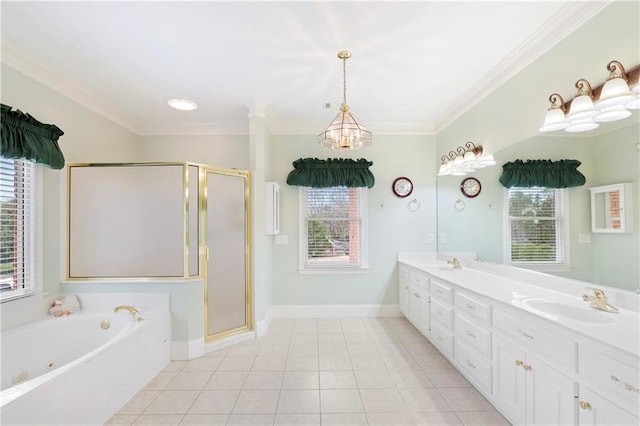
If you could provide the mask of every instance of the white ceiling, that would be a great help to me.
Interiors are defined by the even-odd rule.
[[[342,99],[342,61],[335,56],[339,50],[350,50],[354,56],[347,61],[347,100],[353,113],[375,133],[435,133],[605,7],[608,2],[522,1],[485,2],[481,1],[363,2],[314,1],[246,2],[240,1],[160,2],[15,2],[2,0],[2,61],[140,134],[167,133],[248,133],[248,110],[251,105],[265,105],[272,133],[318,133],[334,118]],[[200,105],[194,112],[177,111],[166,106],[168,98],[189,98]]]

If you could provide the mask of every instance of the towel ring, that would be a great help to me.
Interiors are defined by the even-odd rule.
[[[466,205],[464,201],[460,199],[457,199],[454,204],[454,209],[459,212],[461,212],[465,209]]]
[[[414,212],[415,212],[421,208],[421,204],[418,200],[414,198],[408,203],[408,207],[409,211]]]

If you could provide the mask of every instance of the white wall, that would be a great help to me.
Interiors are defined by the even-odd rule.
[[[191,162],[225,168],[235,168],[243,170],[249,170],[249,135],[144,135],[139,137],[137,150],[138,154],[137,161],[154,162]]]
[[[67,162],[123,162],[135,160],[137,156],[136,145],[137,136],[130,131],[94,112],[82,106],[61,94],[2,63],[2,103],[30,114],[43,123],[56,124],[65,134],[59,138],[59,144]],[[55,293],[59,291],[59,282],[64,276],[66,213],[66,181],[64,172],[43,167],[43,229],[43,286],[45,292]]]
[[[314,135],[277,135],[272,137],[271,176],[281,187],[281,211],[280,234],[288,236],[288,245],[273,245],[273,305],[394,304],[398,303],[396,256],[398,252],[423,251],[435,251],[435,243],[427,243],[428,233],[436,234],[435,183],[435,136],[399,136],[375,135],[375,128],[373,146],[358,151],[344,153],[328,150],[319,146]],[[370,270],[364,275],[301,275],[298,271],[298,187],[286,185],[286,177],[293,168],[292,162],[301,157],[334,158],[365,158],[373,162],[371,169],[376,179],[376,184],[368,193],[368,241]],[[391,185],[394,179],[400,176],[407,176],[413,181],[415,190],[408,198],[400,199],[392,194]],[[415,213],[409,211],[407,204],[415,197],[421,204],[421,208]]]

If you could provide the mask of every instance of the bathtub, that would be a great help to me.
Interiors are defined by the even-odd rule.
[[[170,361],[170,313],[168,309],[140,310],[145,320],[137,321],[125,310],[114,315],[111,308],[83,310],[66,317],[46,316],[39,320],[3,330],[2,335],[0,418],[3,425],[102,425],[115,413]]]

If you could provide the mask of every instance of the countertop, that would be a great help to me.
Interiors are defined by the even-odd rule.
[[[460,269],[455,269],[446,263],[429,256],[404,255],[398,254],[398,261],[412,267],[423,271],[435,277],[460,287],[522,310],[555,323],[560,326],[623,351],[636,357],[640,356],[640,314],[635,310],[620,308],[618,313],[609,313],[592,308],[581,296],[586,293],[584,284],[571,288],[571,293],[558,291],[490,273],[465,265]]]

